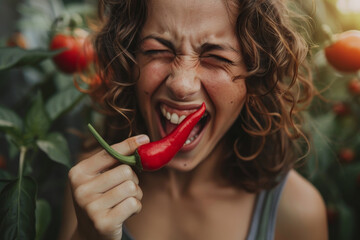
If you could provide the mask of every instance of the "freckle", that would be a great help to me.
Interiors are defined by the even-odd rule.
[[[233,104],[235,102],[231,101],[230,103]]]
[[[147,95],[149,95],[149,92],[145,91],[143,92]]]
[[[183,166],[186,167],[187,165],[185,162]]]

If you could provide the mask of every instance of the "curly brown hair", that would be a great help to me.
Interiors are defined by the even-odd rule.
[[[226,139],[233,148],[226,157],[226,163],[223,168],[223,176],[237,186],[253,192],[272,187],[278,182],[280,176],[285,175],[299,159],[302,147],[298,145],[296,139],[307,139],[300,127],[301,121],[301,112],[310,102],[314,92],[308,60],[309,47],[289,16],[295,16],[286,6],[282,0],[232,0],[238,9],[235,30],[248,72],[244,79],[248,90],[245,104],[237,120],[227,134]],[[137,106],[135,90],[136,79],[132,77],[132,68],[136,64],[135,54],[139,40],[139,35],[146,20],[147,12],[147,2],[143,0],[99,0],[99,12],[103,25],[97,35],[95,43],[98,56],[98,71],[102,79],[106,79],[101,87],[94,90],[95,99],[106,115],[107,139],[111,141],[119,141],[131,135],[146,131]],[[105,93],[100,96],[96,93],[99,89]],[[228,5],[229,9],[233,10],[233,6]]]

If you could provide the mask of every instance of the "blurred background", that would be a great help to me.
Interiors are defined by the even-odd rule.
[[[14,46],[26,52],[19,51],[19,60],[10,51],[8,58],[1,57],[0,68],[0,190],[6,189],[7,182],[15,181],[19,167],[20,146],[27,146],[24,168],[24,172],[34,178],[37,191],[35,198],[36,210],[36,239],[55,239],[58,233],[61,220],[62,204],[68,169],[74,164],[81,150],[81,145],[87,131],[85,127],[88,122],[101,122],[101,116],[91,110],[91,98],[75,89],[74,80],[78,75],[61,73],[51,60],[48,50],[50,42],[54,34],[54,20],[68,16],[78,19],[76,27],[91,32],[96,24],[96,0],[79,1],[67,0],[0,0],[0,47]],[[324,50],[334,40],[333,36],[351,30],[360,31],[360,0],[300,0],[287,2],[290,7],[308,19],[308,25],[301,25],[301,30],[311,44],[311,57],[314,82],[321,94],[313,102],[306,112],[304,126],[311,134],[311,149],[299,171],[318,188],[326,202],[329,226],[330,239],[360,239],[360,79],[359,72],[337,70],[329,63]],[[41,122],[36,129],[26,130],[35,122]],[[10,204],[12,197],[7,198],[0,204]],[[28,54],[27,50],[45,50]],[[40,59],[34,63],[35,57]]]

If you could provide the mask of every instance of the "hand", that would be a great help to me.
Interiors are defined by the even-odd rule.
[[[78,224],[74,237],[82,239],[121,239],[123,222],[132,215],[139,212],[141,208],[142,191],[138,185],[139,181],[134,171],[127,165],[119,165],[118,161],[111,156],[104,150],[89,158],[80,162],[69,171],[69,177]],[[149,138],[144,135],[130,138],[120,143],[111,146],[120,153],[126,155],[130,155],[141,145],[149,142]]]

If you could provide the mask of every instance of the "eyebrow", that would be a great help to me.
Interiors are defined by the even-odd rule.
[[[200,47],[202,53],[205,52],[207,52],[217,50],[226,50],[224,51],[228,50],[233,51],[237,53],[239,52],[232,47],[227,45],[217,44],[207,43],[203,43],[205,44],[201,45],[201,49]]]
[[[140,41],[143,42],[148,39],[154,39],[156,40],[165,46],[169,48],[173,51],[175,52],[175,46],[172,44],[173,43],[165,39],[158,37],[157,37],[153,35],[148,35],[150,36],[147,36]]]

